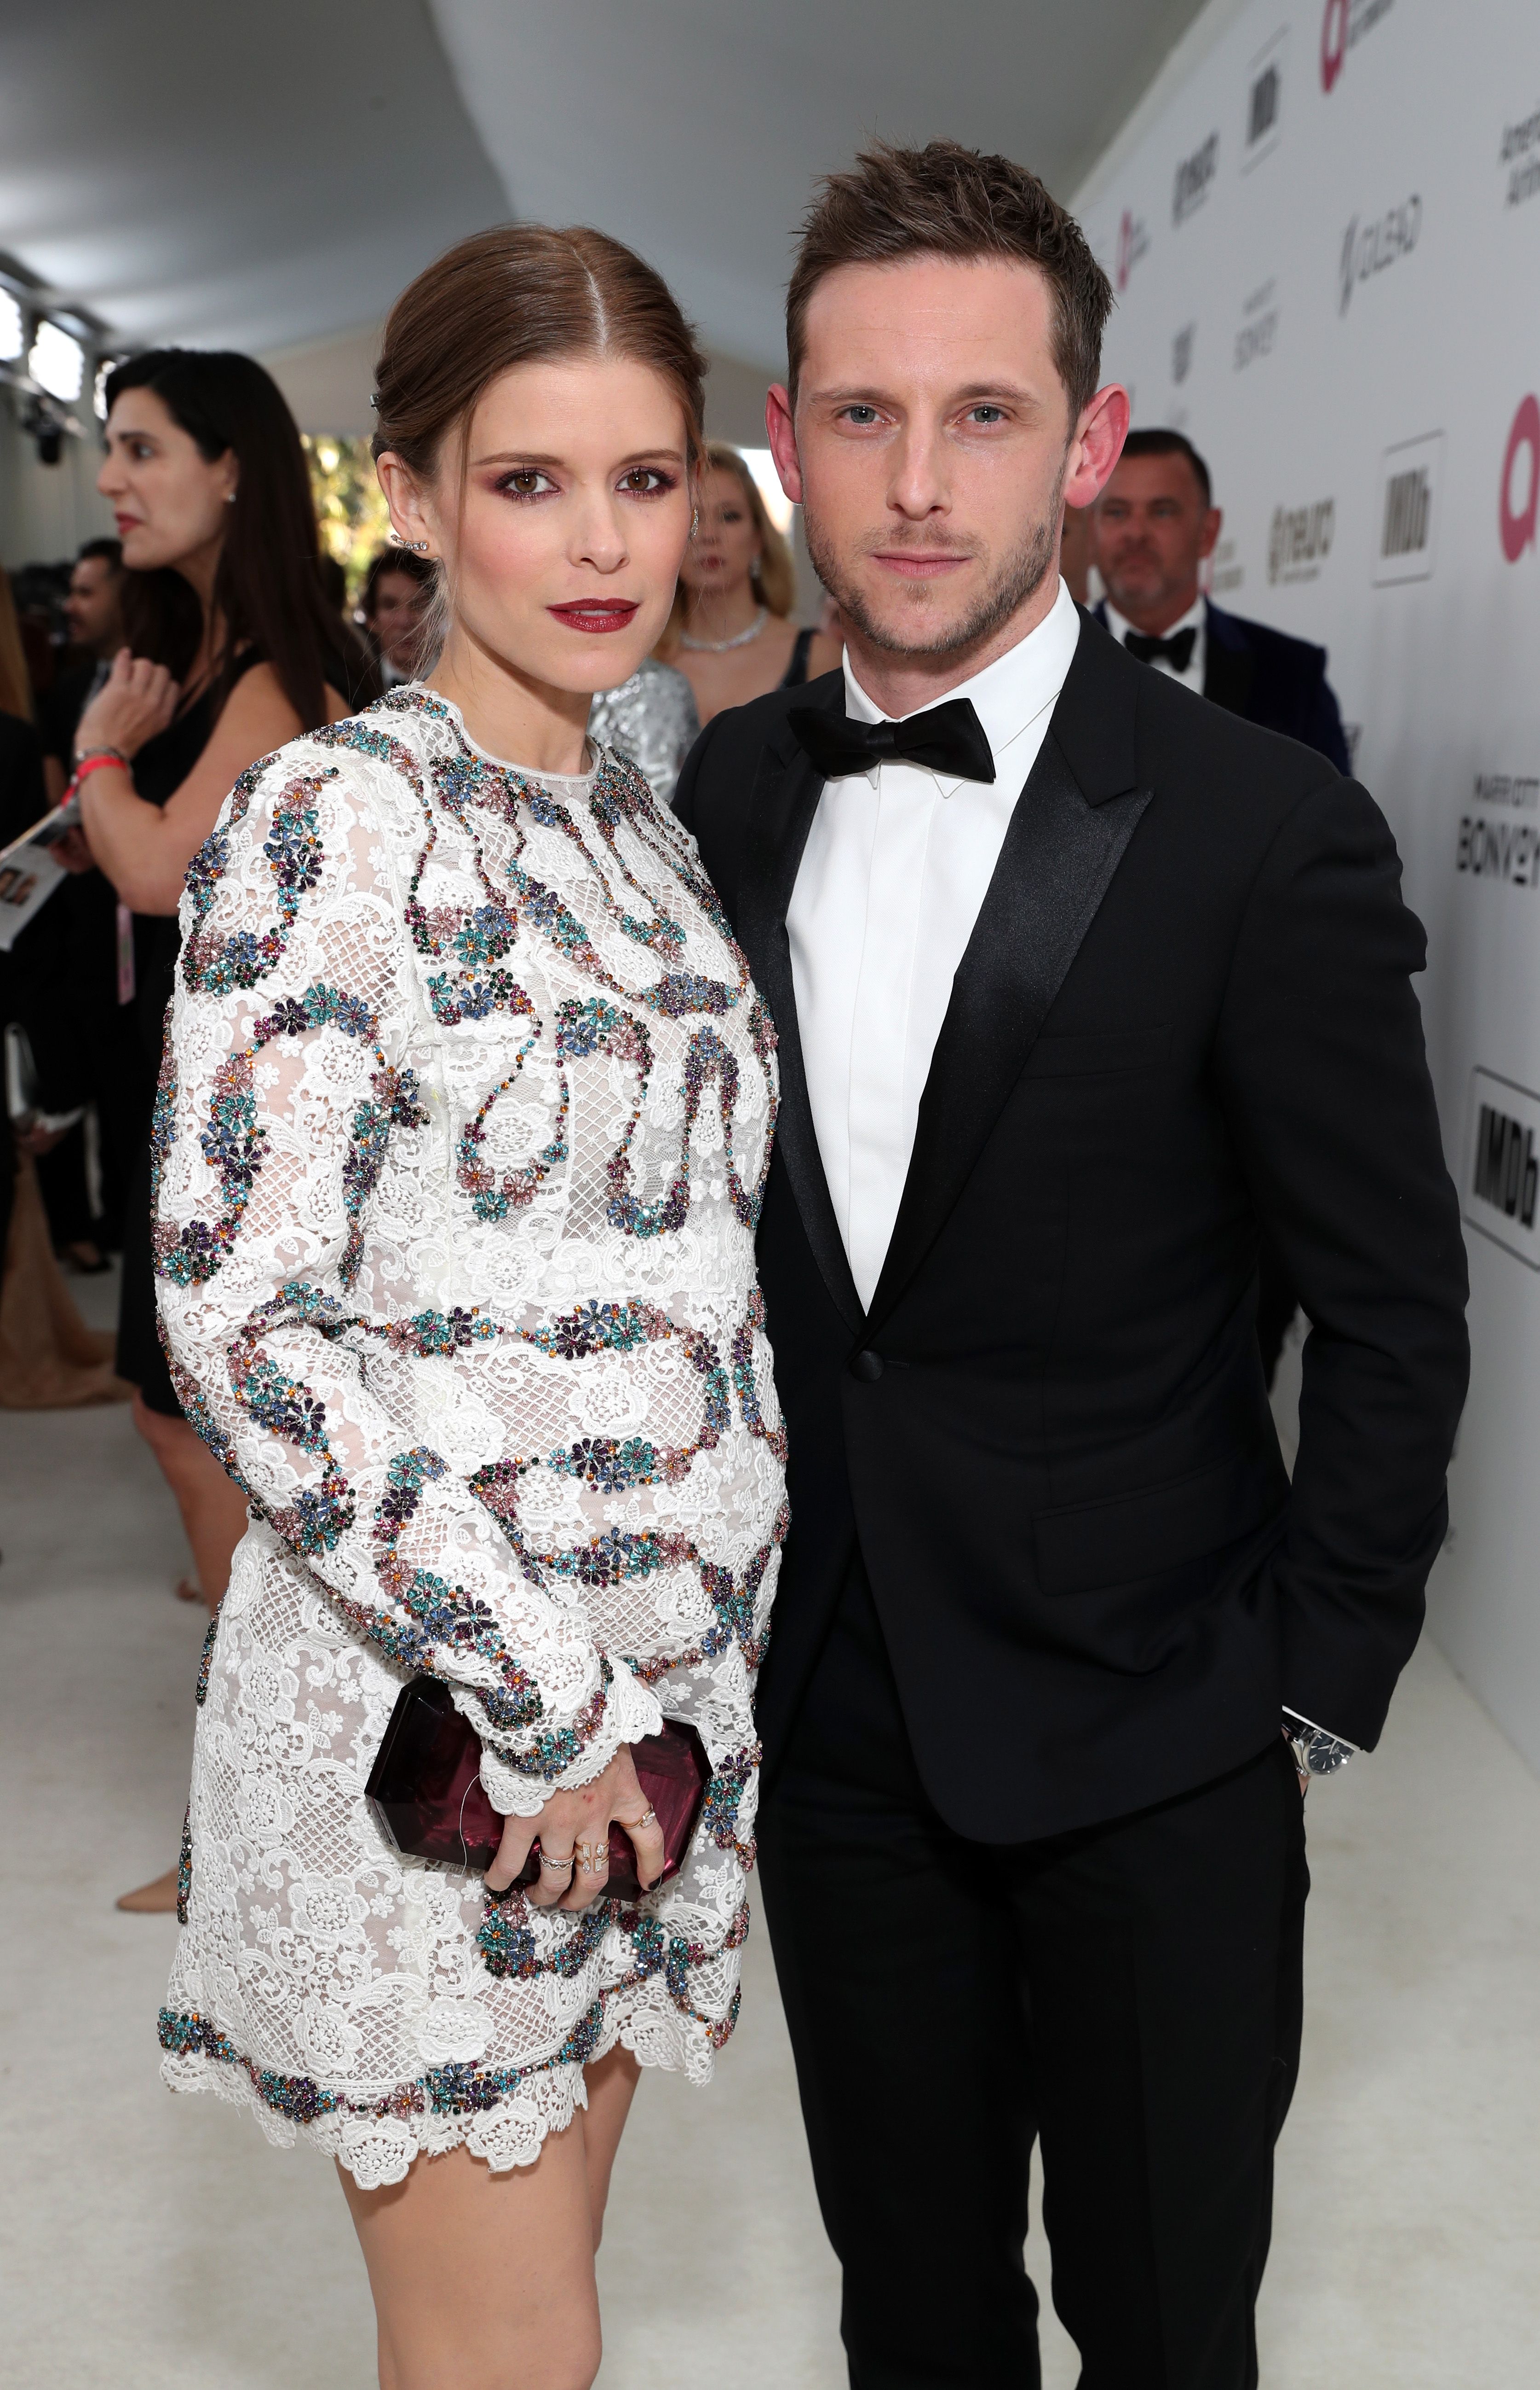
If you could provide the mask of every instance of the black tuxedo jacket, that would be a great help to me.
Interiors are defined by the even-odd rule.
[[[1466,1384],[1465,1261],[1411,983],[1426,941],[1401,898],[1394,842],[1372,801],[1306,749],[1253,728],[1142,666],[1086,624],[956,980],[923,1098],[905,1196],[869,1314],[857,1299],[819,1160],[800,1049],[785,914],[822,784],[788,726],[795,706],[843,707],[840,674],[717,716],[695,745],[675,795],[779,1028],[783,1111],[758,1235],[761,1276],[789,1445],[790,1524],[759,1712],[771,1780],[853,1547],[864,1556],[924,1782],[950,1824],[984,1842],[1022,1841],[1135,1810],[1244,1763],[1278,1732],[1280,1702],[1351,1741],[1371,1746],[1422,1623],[1425,1577],[1445,1532],[1444,1472]],[[1309,1314],[1299,1461],[1290,1488],[1265,1399],[1253,1321],[1259,1222],[1282,1246]]]
[[[1311,746],[1345,774],[1349,769],[1349,755],[1338,702],[1327,678],[1327,650],[1224,610],[1205,599],[1206,630],[1203,697],[1245,719]],[[1105,606],[1098,604],[1094,618],[1106,628]]]

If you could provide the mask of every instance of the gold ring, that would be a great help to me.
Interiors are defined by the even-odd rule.
[[[629,1833],[644,1830],[657,1822],[655,1810],[649,1807],[643,1816],[635,1820],[618,1819]]]
[[[597,1875],[608,1872],[609,1856],[608,1844],[592,1844],[579,1843],[574,1845],[574,1857],[579,1870],[586,1874]]]
[[[540,1854],[539,1864],[543,1870],[564,1873],[570,1872],[573,1864],[571,1853],[561,1857],[546,1854],[543,1849]]]

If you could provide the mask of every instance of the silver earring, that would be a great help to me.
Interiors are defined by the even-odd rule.
[[[697,535],[699,518],[698,506],[692,512],[692,517],[688,537],[693,540]]]
[[[237,501],[237,493],[235,491],[231,491],[226,494],[225,502],[228,505],[234,505]]]
[[[404,543],[406,546],[414,552],[424,554],[428,553],[429,542],[425,540],[410,541]]]

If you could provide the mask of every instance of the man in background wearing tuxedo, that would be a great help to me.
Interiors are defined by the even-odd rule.
[[[1209,467],[1181,432],[1157,428],[1130,432],[1114,470],[1090,514],[1091,548],[1107,594],[1095,617],[1135,656],[1237,714],[1315,748],[1345,774],[1351,766],[1338,703],[1326,676],[1325,649],[1217,608],[1200,590],[1200,568],[1213,551],[1224,519],[1213,503]],[[1298,1307],[1298,1297],[1281,1252],[1264,1227],[1260,1241],[1257,1330],[1266,1381],[1272,1384],[1282,1345]]]
[[[1326,650],[1219,608],[1200,592],[1200,568],[1214,549],[1224,517],[1213,502],[1209,467],[1181,432],[1158,429],[1131,431],[1112,474],[1091,512],[1092,555],[1107,593],[1095,616],[1131,652],[1240,717],[1310,745],[1344,773],[1351,767],[1338,704],[1326,677]]]
[[[687,760],[676,796],[778,1027],[783,1108],[758,1234],[762,1284],[789,1449],[790,1528],[762,1687],[762,1881],[824,2218],[843,2267],[843,2332],[855,2390],[1022,2390],[1038,2380],[1034,2294],[1022,2264],[1032,2142],[1042,2140],[1056,2304],[1082,2353],[1086,2390],[1245,2390],[1257,2380],[1252,2311],[1268,2242],[1272,2152],[1298,2061],[1304,1870],[1302,1778],[1377,1741],[1444,1528],[1444,1474],[1466,1381],[1463,1254],[1411,983],[1425,950],[1381,815],[1333,765],[1174,687],[1096,630],[1059,582],[1060,518],[1108,482],[1128,423],[1126,392],[1097,382],[1110,287],[1076,226],[1033,177],[1007,161],[941,144],[868,151],[811,209],[788,296],[789,385],[770,393],[770,441],[847,638],[843,671],[716,716]],[[1280,1464],[1253,1330],[1257,1237],[1278,1236],[1312,1316],[1293,1485]]]

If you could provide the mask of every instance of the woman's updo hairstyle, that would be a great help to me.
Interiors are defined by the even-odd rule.
[[[426,269],[397,300],[388,318],[376,375],[374,456],[391,450],[422,482],[431,481],[456,447],[463,482],[466,432],[482,393],[504,373],[521,365],[592,355],[622,356],[652,366],[674,387],[684,413],[689,467],[693,475],[703,453],[705,359],[682,312],[663,279],[629,248],[604,233],[584,226],[562,229],[523,224],[494,227],[460,242]]]

